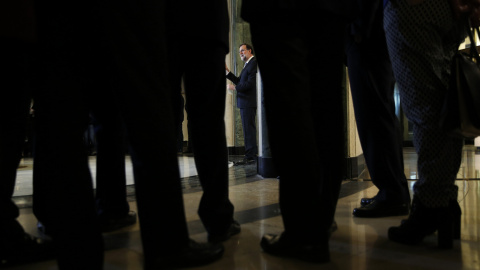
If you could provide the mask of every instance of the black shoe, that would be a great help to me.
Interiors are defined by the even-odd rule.
[[[408,219],[402,222],[402,224],[398,227],[390,227],[388,231],[388,236],[389,240],[399,243],[410,245],[414,245],[420,243],[426,236],[435,232],[436,230],[438,233],[438,245],[440,248],[449,249],[453,248],[453,240],[458,236],[460,236],[460,226],[457,224],[461,214],[451,202],[450,207],[436,208],[427,208],[415,197],[412,204],[412,210]]]
[[[100,217],[100,223],[101,231],[105,233],[105,232],[109,232],[121,229],[122,228],[130,226],[135,224],[137,220],[137,216],[135,211],[129,211],[127,214],[121,217],[115,218],[110,217],[106,218]]]
[[[310,262],[319,263],[325,263],[330,261],[330,256],[328,244],[328,240],[321,243],[314,243],[304,244],[291,241],[287,240],[281,235],[266,234],[263,237],[260,244],[264,252],[275,256],[284,257],[289,257],[298,259]]]
[[[241,232],[241,228],[239,223],[238,222],[234,220],[229,227],[225,233],[219,234],[208,235],[208,242],[215,243],[219,243],[227,240],[234,235],[238,234]]]
[[[462,212],[459,204],[458,201],[454,200],[449,203],[449,209],[452,215],[453,219],[453,230],[454,234],[453,235],[453,239],[458,240],[461,238],[461,218]],[[430,231],[426,231],[427,235],[435,233],[435,229],[431,228]],[[409,219],[405,219],[401,220],[401,225],[405,224],[408,220]]]
[[[0,246],[0,267],[5,266],[15,265],[16,264],[29,263],[46,260],[53,259],[55,258],[55,252],[52,241],[50,240],[38,238],[25,233],[23,238],[8,244],[4,246]]]
[[[146,262],[145,269],[149,270],[152,269],[166,269],[188,267],[193,267],[205,265],[213,262],[221,258],[224,252],[224,248],[222,244],[216,243],[217,244],[209,243],[198,243],[191,239],[188,246],[178,251],[166,254],[159,254],[158,258],[151,262]]]
[[[361,203],[360,201],[361,206],[365,206],[373,202],[376,198],[376,196],[369,198],[361,198]]]
[[[409,211],[409,203],[392,203],[384,201],[373,200],[370,204],[363,206],[359,208],[355,208],[353,211],[353,215],[356,217],[375,218],[380,217],[395,216],[408,215]]]

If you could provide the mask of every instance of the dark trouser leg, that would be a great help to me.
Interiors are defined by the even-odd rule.
[[[92,112],[95,123],[95,132],[97,145],[96,198],[97,212],[99,216],[116,218],[125,216],[130,210],[126,197],[126,182],[125,163],[124,140],[124,128],[119,109],[110,101],[114,93],[105,89],[105,93],[110,93],[110,95],[98,95],[93,103]],[[110,106],[105,105],[110,104]]]
[[[351,38],[347,44],[346,50],[347,54],[348,70],[358,132],[366,161],[372,180],[379,191],[376,197],[379,200],[386,200],[392,202],[404,202],[410,200],[406,178],[404,174],[402,140],[399,122],[395,114],[395,105],[393,96],[394,80],[392,68],[386,45],[385,36],[382,28],[383,24],[377,24],[370,37],[363,39],[361,43],[357,43]]]
[[[191,68],[187,61],[189,54],[182,58],[171,62],[169,70],[175,71],[172,82],[175,96],[179,94],[180,79],[183,73],[184,78],[189,119],[189,130],[192,134],[191,138],[195,146],[194,153],[197,170],[204,193],[200,203],[198,213],[208,233],[222,233],[232,224],[234,208],[228,197],[228,156],[225,132],[224,118],[226,93],[225,88],[226,82],[224,70],[225,49],[219,45],[211,48],[209,58],[204,61],[202,70]],[[188,44],[188,41],[180,41],[169,48],[172,56],[178,55],[182,52],[187,52],[189,48],[180,49],[182,44]]]
[[[264,82],[265,108],[272,152],[276,168],[282,177],[280,184],[280,204],[286,234],[297,240],[306,242],[325,241],[328,236],[327,231],[332,223],[342,178],[342,165],[344,161],[344,138],[341,82],[342,76],[343,34],[344,26],[340,17],[325,12],[320,15],[302,17],[287,23],[280,19],[270,26],[271,21],[251,23],[252,39],[257,52],[258,61]],[[328,35],[331,42],[324,42],[320,39]],[[283,55],[281,51],[289,51]],[[316,18],[314,21],[307,18]]]
[[[82,265],[87,264],[93,269],[100,269],[103,262],[103,241],[96,222],[92,182],[88,166],[88,161],[84,149],[80,119],[74,117],[56,117],[65,112],[66,107],[58,108],[55,104],[68,104],[65,100],[53,99],[49,94],[39,89],[35,95],[37,107],[36,114],[36,134],[34,176],[34,212],[42,223],[51,230],[54,242],[58,248],[59,254],[58,261],[60,269],[81,269]],[[78,108],[69,103],[68,108]],[[60,124],[56,121],[63,123],[68,122],[71,124]],[[77,110],[76,115],[81,116]]]
[[[27,84],[28,79],[26,55],[26,46],[21,42],[8,39],[0,39],[0,42],[4,48],[4,52],[0,53],[0,65],[3,71],[0,79],[5,96],[0,99],[0,123],[2,123],[2,128],[0,128],[0,211],[2,214],[0,218],[0,231],[6,232],[0,241],[0,247],[8,247],[10,241],[23,237],[24,233],[23,229],[16,219],[19,215],[18,207],[13,203],[12,198],[14,191],[17,169],[20,161],[26,133],[26,126],[30,103],[30,95]]]
[[[129,88],[119,96],[126,105],[125,122],[131,147],[131,153],[134,175],[139,218],[145,259],[149,261],[163,255],[168,257],[167,253],[177,251],[188,244],[188,232],[185,217],[182,192],[175,143],[175,136],[172,110],[158,108],[171,108],[162,97],[158,99],[158,103],[153,106],[138,108],[135,104],[146,104],[150,101],[132,98],[130,95],[127,99],[122,98],[128,95]],[[162,114],[170,114],[172,118],[163,118]],[[158,109],[158,114],[153,115],[149,113]],[[135,93],[145,92],[136,88]]]
[[[53,72],[50,77],[53,81],[35,91],[36,121],[36,133],[34,175],[34,213],[43,224],[52,231],[52,237],[59,253],[58,262],[60,269],[81,269],[87,266],[92,269],[101,269],[103,264],[103,240],[96,221],[92,182],[88,166],[88,162],[83,141],[83,131],[87,122],[87,110],[80,104],[82,97],[72,87],[67,96],[63,95],[65,87],[71,87],[71,82],[60,77],[54,79]]]
[[[88,97],[83,84],[88,77],[85,72],[92,62],[88,61],[91,45],[86,37],[92,34],[95,19],[88,4],[77,5],[65,2],[40,1],[35,3],[39,41],[36,68],[38,84],[34,90],[36,138],[33,183],[34,190],[33,201],[33,209],[36,216],[52,233],[52,237],[58,251],[58,264],[60,269],[103,269],[103,239],[96,220],[92,181],[88,166],[88,161],[83,140],[83,134],[88,122],[88,112],[85,101]],[[82,20],[83,15],[90,20]]]
[[[240,110],[241,116],[245,148],[245,157],[249,159],[255,158],[257,154],[256,131],[256,125],[255,121],[256,115],[256,108],[241,108]]]
[[[176,131],[174,123],[174,114],[168,82],[168,78],[164,16],[164,1],[129,1],[129,6],[125,6],[121,3],[114,4],[106,14],[106,25],[111,43],[111,51],[114,55],[118,72],[119,87],[116,92],[120,102],[130,144],[134,175],[143,249],[145,260],[149,263],[185,247],[189,243],[176,150]],[[137,11],[141,11],[141,17]]]

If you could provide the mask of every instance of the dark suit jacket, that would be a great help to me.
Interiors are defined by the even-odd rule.
[[[231,80],[236,86],[237,96],[237,107],[240,108],[257,107],[256,96],[256,82],[257,66],[257,62],[255,57],[253,57],[244,68],[238,77],[230,72],[227,75],[227,79]]]

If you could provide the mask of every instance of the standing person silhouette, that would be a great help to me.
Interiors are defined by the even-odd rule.
[[[251,45],[243,43],[239,47],[239,52],[241,60],[246,63],[245,64],[243,69],[238,77],[231,73],[227,66],[225,64],[226,77],[235,84],[228,84],[227,86],[229,90],[237,92],[237,106],[240,110],[242,122],[243,133],[245,145],[245,156],[241,164],[248,164],[256,162],[257,149],[256,138],[256,125],[255,121],[257,104],[256,88],[257,88],[256,80],[257,70],[257,61],[253,54],[253,49]]]
[[[341,184],[344,159],[344,140],[342,94],[343,58],[344,31],[350,6],[349,0],[289,1],[277,4],[264,0],[243,0],[242,17],[250,23],[253,44],[257,53],[259,68],[262,75],[266,116],[273,161],[281,177],[279,187],[279,201],[285,230],[281,235],[265,234],[260,242],[264,252],[277,256],[297,258],[303,260],[320,263],[329,261],[329,237]]]
[[[226,83],[223,67],[226,55],[229,51],[228,42],[229,29],[227,4],[226,0],[217,0],[206,3],[200,2],[187,4],[183,1],[175,0],[168,0],[167,5],[169,11],[167,17],[169,64],[170,80],[173,100],[179,102],[181,93],[181,80],[183,79],[187,104],[186,108],[188,116],[189,130],[194,147],[193,152],[200,182],[204,192],[199,206],[198,213],[207,231],[209,242],[221,242],[240,232],[240,224],[234,220],[234,205],[229,201],[228,162],[228,156],[224,118],[225,113],[226,93],[225,87]],[[197,44],[208,47],[208,57],[202,60],[202,68],[194,68],[189,62],[198,55],[190,49],[190,40],[196,40]],[[176,112],[182,105],[174,102]],[[205,27],[209,28],[207,32],[201,31]]]
[[[360,201],[362,206],[353,210],[353,215],[357,217],[378,217],[404,215],[409,214],[410,198],[407,181],[404,173],[402,140],[399,122],[395,114],[395,104],[393,95],[395,82],[383,28],[383,6],[381,0],[357,0],[359,17],[347,26],[346,35],[346,51],[348,71],[358,133],[364,154],[365,160],[374,185],[380,190],[373,198],[364,198]]]

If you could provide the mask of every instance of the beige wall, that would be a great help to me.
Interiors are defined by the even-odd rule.
[[[349,148],[348,146],[348,157],[355,157],[360,156],[363,152],[360,144],[354,113],[352,98],[349,84],[348,75],[347,78],[347,94],[348,92],[347,101],[348,104],[347,109],[347,118],[348,132],[347,136]]]
[[[235,144],[234,127],[234,111],[235,105],[234,96],[232,92],[225,87],[225,91],[227,92],[226,97],[225,121],[226,130],[227,146],[234,146]],[[231,60],[230,53],[226,58],[226,63],[229,67],[233,66],[231,64],[230,58]]]

